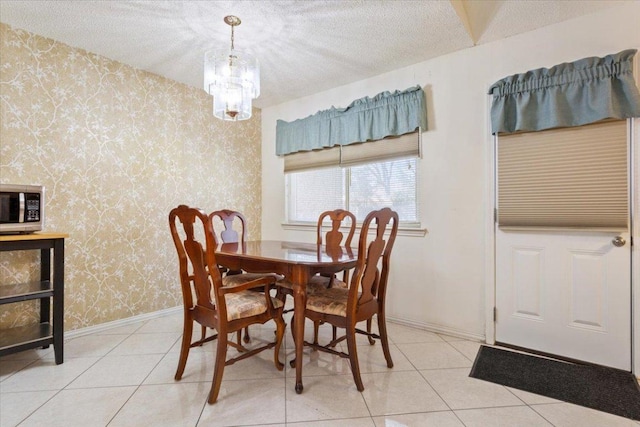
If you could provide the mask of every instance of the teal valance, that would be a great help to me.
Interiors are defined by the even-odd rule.
[[[603,57],[589,57],[574,62],[560,64],[548,69],[542,68],[503,78],[491,86],[488,93],[493,96],[493,103],[491,108],[492,132],[538,131],[551,128],[578,126],[595,122],[605,119],[623,119],[640,116],[640,95],[632,74],[632,63],[636,50],[632,49]]]
[[[397,136],[412,132],[419,128],[426,130],[427,122],[425,98],[423,90],[419,85],[403,91],[383,92],[371,98],[366,97],[355,100],[346,108],[332,108],[320,111],[308,117],[290,122],[278,120],[276,130],[276,155],[282,155],[299,152],[382,139],[389,136]]]

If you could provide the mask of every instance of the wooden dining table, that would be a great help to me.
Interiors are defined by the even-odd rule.
[[[296,380],[295,389],[298,394],[303,391],[302,374],[302,359],[304,340],[305,309],[307,296],[306,291],[306,286],[312,276],[319,273],[331,274],[350,269],[355,267],[357,260],[356,250],[346,247],[328,247],[311,243],[307,243],[271,240],[260,240],[241,243],[223,243],[216,248],[216,259],[218,264],[233,270],[242,270],[254,273],[274,273],[281,274],[292,283],[294,300],[294,335],[299,338],[295,340]]]

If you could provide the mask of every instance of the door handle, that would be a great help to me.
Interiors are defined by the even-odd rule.
[[[626,244],[626,240],[621,236],[616,236],[612,241],[613,245],[617,247],[621,247],[625,245]]]

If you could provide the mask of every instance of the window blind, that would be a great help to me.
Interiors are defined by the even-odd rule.
[[[287,201],[288,211],[287,216],[289,221],[298,222],[309,222],[316,223],[320,213],[327,210],[340,209],[347,209],[346,203],[345,184],[345,169],[335,168],[324,169],[297,172],[287,175]]]
[[[626,120],[595,123],[586,126],[498,136],[498,226],[503,227],[596,228],[628,229],[628,168],[627,127]]]
[[[353,166],[348,168],[335,167],[300,171],[286,174],[286,192],[287,222],[309,222],[315,224],[320,213],[327,210],[342,208],[353,212],[361,221],[372,210],[385,206],[390,207],[399,214],[401,222],[406,225],[419,225],[417,183],[417,158],[404,158]]]
[[[348,208],[358,218],[362,220],[370,211],[378,209],[382,206],[388,206],[397,212],[403,223],[418,223],[418,219],[416,163],[416,158],[406,158],[374,163],[370,163],[354,166],[350,168]]]
[[[297,152],[284,156],[284,172],[294,172],[304,170],[338,166],[340,163],[340,146],[319,150]]]
[[[342,146],[341,158],[340,162],[341,166],[350,166],[360,164],[376,162],[398,158],[407,157],[419,157],[420,153],[420,138],[421,132],[419,131],[393,137],[389,137],[376,141]]]
[[[284,156],[284,172],[290,172],[334,166],[350,166],[408,157],[420,157],[420,139],[421,133],[419,129],[418,131],[398,136],[389,137],[376,141],[334,147],[325,149],[293,153]]]

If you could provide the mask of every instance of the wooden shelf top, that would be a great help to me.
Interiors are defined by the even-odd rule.
[[[51,239],[66,238],[70,236],[66,233],[48,232],[35,232],[37,233],[23,234],[14,234],[0,235],[0,242],[32,240],[40,240]]]

